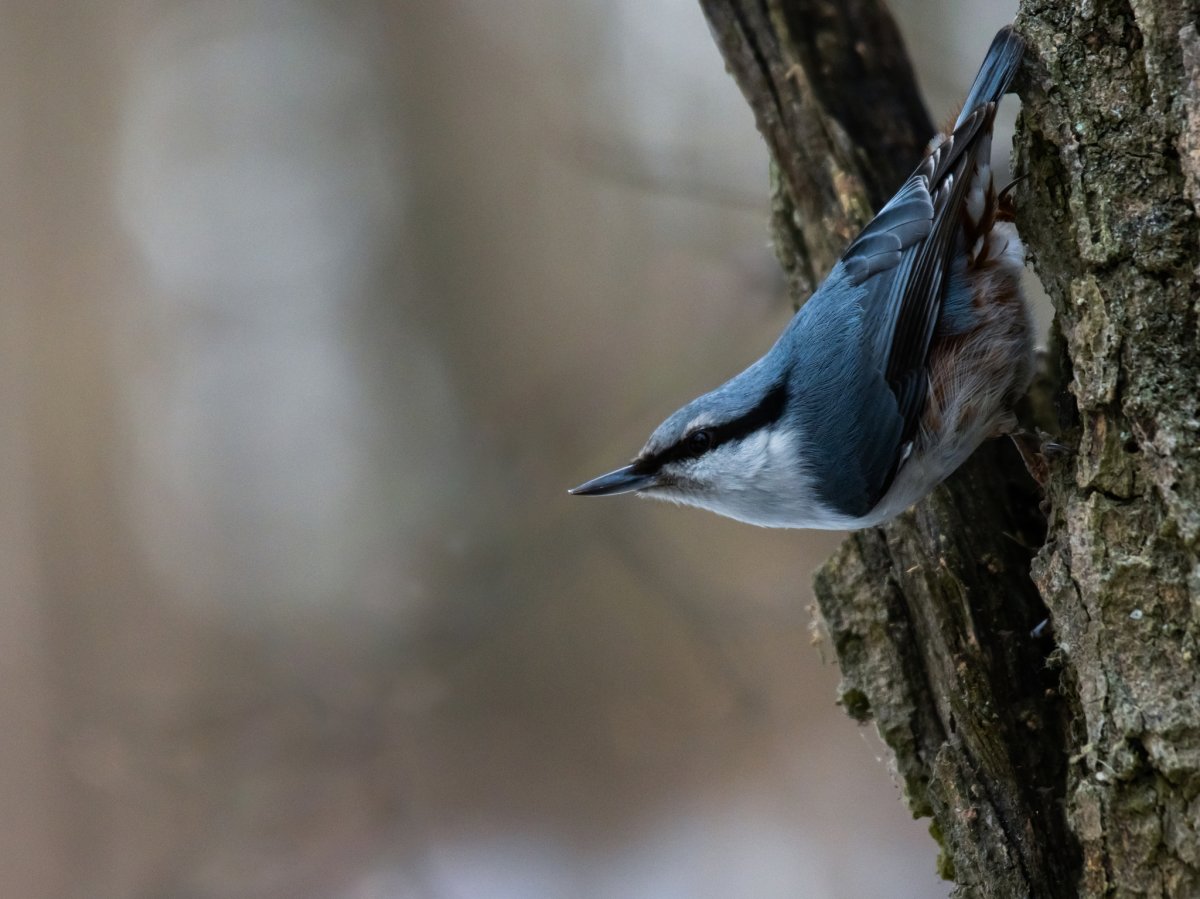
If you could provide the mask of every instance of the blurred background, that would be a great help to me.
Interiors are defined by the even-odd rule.
[[[880,744],[833,705],[838,672],[810,628],[810,574],[840,535],[758,530],[694,511],[635,501],[569,499],[564,489],[626,460],[664,415],[760,355],[791,314],[766,236],[766,152],[693,0],[351,0],[342,3],[264,0],[4,0],[0,50],[5,263],[0,268],[0,887],[3,897],[329,897],[333,899],[752,899],[946,896],[925,822],[910,820]],[[893,2],[935,119],[954,111],[996,28],[1013,17],[1016,2]]]

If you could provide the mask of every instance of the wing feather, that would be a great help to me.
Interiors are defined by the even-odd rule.
[[[868,286],[864,307],[870,354],[892,395],[903,423],[898,439],[887,459],[877,460],[870,497],[873,504],[886,493],[917,432],[927,393],[927,366],[929,347],[940,315],[946,264],[961,228],[961,212],[979,146],[989,143],[980,139],[991,129],[996,104],[990,103],[965,116],[960,126],[935,147],[895,196],[844,253],[843,263],[850,282]]]

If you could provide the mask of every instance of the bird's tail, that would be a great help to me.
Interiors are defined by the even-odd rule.
[[[1003,28],[996,35],[978,72],[955,124],[955,129],[962,125],[975,109],[990,102],[998,102],[1007,90],[1021,62],[1025,47],[1025,42],[1010,25]]]

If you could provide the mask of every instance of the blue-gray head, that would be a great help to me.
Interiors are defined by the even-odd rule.
[[[573,495],[612,495],[633,492],[650,497],[705,508],[726,516],[755,524],[777,525],[793,518],[795,504],[811,500],[796,441],[801,439],[791,402],[789,368],[783,354],[774,351],[722,386],[690,402],[668,417],[654,432],[631,464],[570,490]]]

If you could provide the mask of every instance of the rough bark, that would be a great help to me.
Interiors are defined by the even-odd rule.
[[[1055,306],[1071,374],[1067,385],[1078,409],[1077,457],[1052,480],[1050,533],[1033,570],[1055,624],[1075,728],[1067,796],[1067,817],[1084,853],[1080,895],[1200,897],[1200,684],[1197,679],[1200,629],[1200,514],[1197,395],[1200,385],[1196,276],[1200,260],[1197,225],[1198,45],[1195,23],[1200,4],[1178,0],[1077,4],[1028,0],[1018,23],[1031,42],[1018,158],[1030,176],[1022,204],[1022,225]]]
[[[1057,409],[1056,429],[1076,455],[1053,465],[1045,501],[1007,444],[990,443],[933,495],[887,527],[854,534],[816,577],[819,606],[842,669],[841,701],[858,720],[873,720],[893,750],[913,813],[930,816],[958,895],[976,897],[1200,896],[1200,694],[1196,679],[1200,609],[1200,505],[1197,494],[1200,370],[1196,279],[1200,258],[1195,215],[1200,202],[1200,55],[1195,0],[1072,3],[1065,0],[1025,0],[1017,24],[1031,46],[1016,87],[1024,100],[1017,159],[1029,177],[1018,193],[1018,225],[1057,309],[1048,370],[1035,411]],[[728,65],[751,105],[775,161],[772,232],[799,303],[870,214],[909,171],[931,132],[892,21],[880,3],[803,0],[700,0]]]

